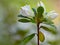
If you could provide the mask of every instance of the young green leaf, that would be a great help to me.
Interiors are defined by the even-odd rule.
[[[31,20],[32,23],[36,23],[34,19]]]
[[[45,38],[44,34],[40,31],[39,34],[39,39],[42,43],[45,39]]]
[[[50,25],[46,24],[44,25],[43,25],[39,28],[42,28],[47,31],[51,32],[52,34],[56,34],[57,32],[57,30],[55,26],[54,25]]]
[[[18,21],[23,23],[32,22],[30,20],[26,19],[20,19]]]
[[[53,23],[50,19],[44,18],[43,23],[49,24],[53,24]]]
[[[20,45],[26,45],[26,43],[28,43],[35,35],[35,33],[34,33],[30,35],[25,38],[23,38],[25,39],[21,41]]]
[[[20,14],[19,16],[18,14],[18,17],[27,18],[28,19],[32,19],[26,16],[24,16]]]
[[[36,10],[37,9],[33,8],[32,9],[35,15],[37,14]]]
[[[18,17],[26,18],[24,20],[30,19],[27,21],[30,22],[35,23],[35,19],[34,18],[30,18],[22,15],[18,15]],[[21,19],[17,21],[21,22],[20,21],[22,22]],[[26,23],[28,22],[23,21]]]
[[[38,16],[38,17],[42,17],[43,16],[44,8],[40,6],[40,7],[37,8]]]

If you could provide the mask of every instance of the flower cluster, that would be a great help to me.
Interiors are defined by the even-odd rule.
[[[40,41],[43,42],[45,40],[45,37],[44,34],[40,31],[40,28],[43,28],[44,30],[48,31],[54,34],[56,34],[57,33],[56,28],[53,22],[52,22],[52,19],[55,19],[59,15],[53,10],[53,11],[47,12],[45,7],[42,1],[40,1],[37,6],[37,8],[33,8],[31,9],[30,5],[26,5],[26,6],[21,7],[20,14],[19,17],[22,17],[23,18],[18,20],[19,22],[27,23],[27,22],[31,22],[37,25],[37,29],[38,31],[37,31],[37,34],[38,34],[38,43],[40,39]],[[25,38],[25,41],[26,39],[29,39],[29,40],[34,37],[35,33],[27,37],[27,38]],[[30,38],[30,39],[29,39]],[[23,43],[22,44],[23,44]]]
[[[46,9],[42,1],[41,0],[39,4],[38,2],[38,7],[41,6],[44,8],[44,17],[47,18],[54,19],[59,15],[53,10],[47,13]],[[26,5],[26,6],[21,7],[20,14],[24,15],[22,16],[33,17],[34,15],[34,13],[31,8],[30,5]]]

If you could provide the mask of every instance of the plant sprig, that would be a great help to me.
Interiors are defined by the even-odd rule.
[[[31,9],[29,5],[26,5],[26,6],[22,7],[21,13],[20,13],[21,15],[19,15],[19,17],[23,17],[23,19],[20,19],[18,20],[19,22],[28,23],[28,22],[35,23],[37,25],[37,39],[38,39],[38,45],[39,45],[39,41],[44,42],[45,38],[44,34],[40,31],[40,28],[43,28],[45,31],[48,31],[51,32],[52,34],[56,34],[58,32],[56,31],[57,30],[56,27],[55,27],[54,22],[52,22],[52,19],[55,18],[57,16],[57,13],[55,13],[55,12],[51,11],[46,14],[45,10],[46,10],[42,2],[40,2],[40,4],[39,3],[37,9],[34,8],[32,8],[32,10]],[[25,38],[25,40],[27,40],[28,41],[31,40],[34,36],[32,37],[32,35],[29,36],[29,37]],[[54,13],[55,16],[54,17],[52,17]],[[31,15],[34,14],[34,16],[30,16]],[[25,41],[22,42],[25,44]],[[24,15],[21,14],[24,13]],[[41,26],[40,24],[42,24]],[[45,13],[45,16],[44,13]],[[30,38],[30,39],[27,38]],[[32,11],[34,11],[32,12]],[[30,16],[30,17],[29,16]],[[30,38],[31,37],[31,38]]]

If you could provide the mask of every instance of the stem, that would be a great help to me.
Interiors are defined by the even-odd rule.
[[[38,37],[37,35],[37,41],[38,45],[39,45],[39,23],[37,23],[37,33]]]

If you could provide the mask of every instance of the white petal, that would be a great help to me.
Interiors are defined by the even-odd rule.
[[[21,7],[23,10],[29,10],[30,9],[30,5],[28,5]]]
[[[42,1],[40,1],[40,6],[45,7]]]
[[[59,15],[54,11],[50,11],[47,15],[46,17],[53,19],[54,19]]]
[[[40,3],[38,3],[37,5],[39,8],[40,4]]]
[[[24,16],[30,17],[34,16],[34,14],[30,7],[30,5],[26,5],[26,6],[21,7],[20,14],[22,14]]]
[[[40,6],[44,7],[44,5],[42,1],[41,0],[38,4],[38,6]]]

